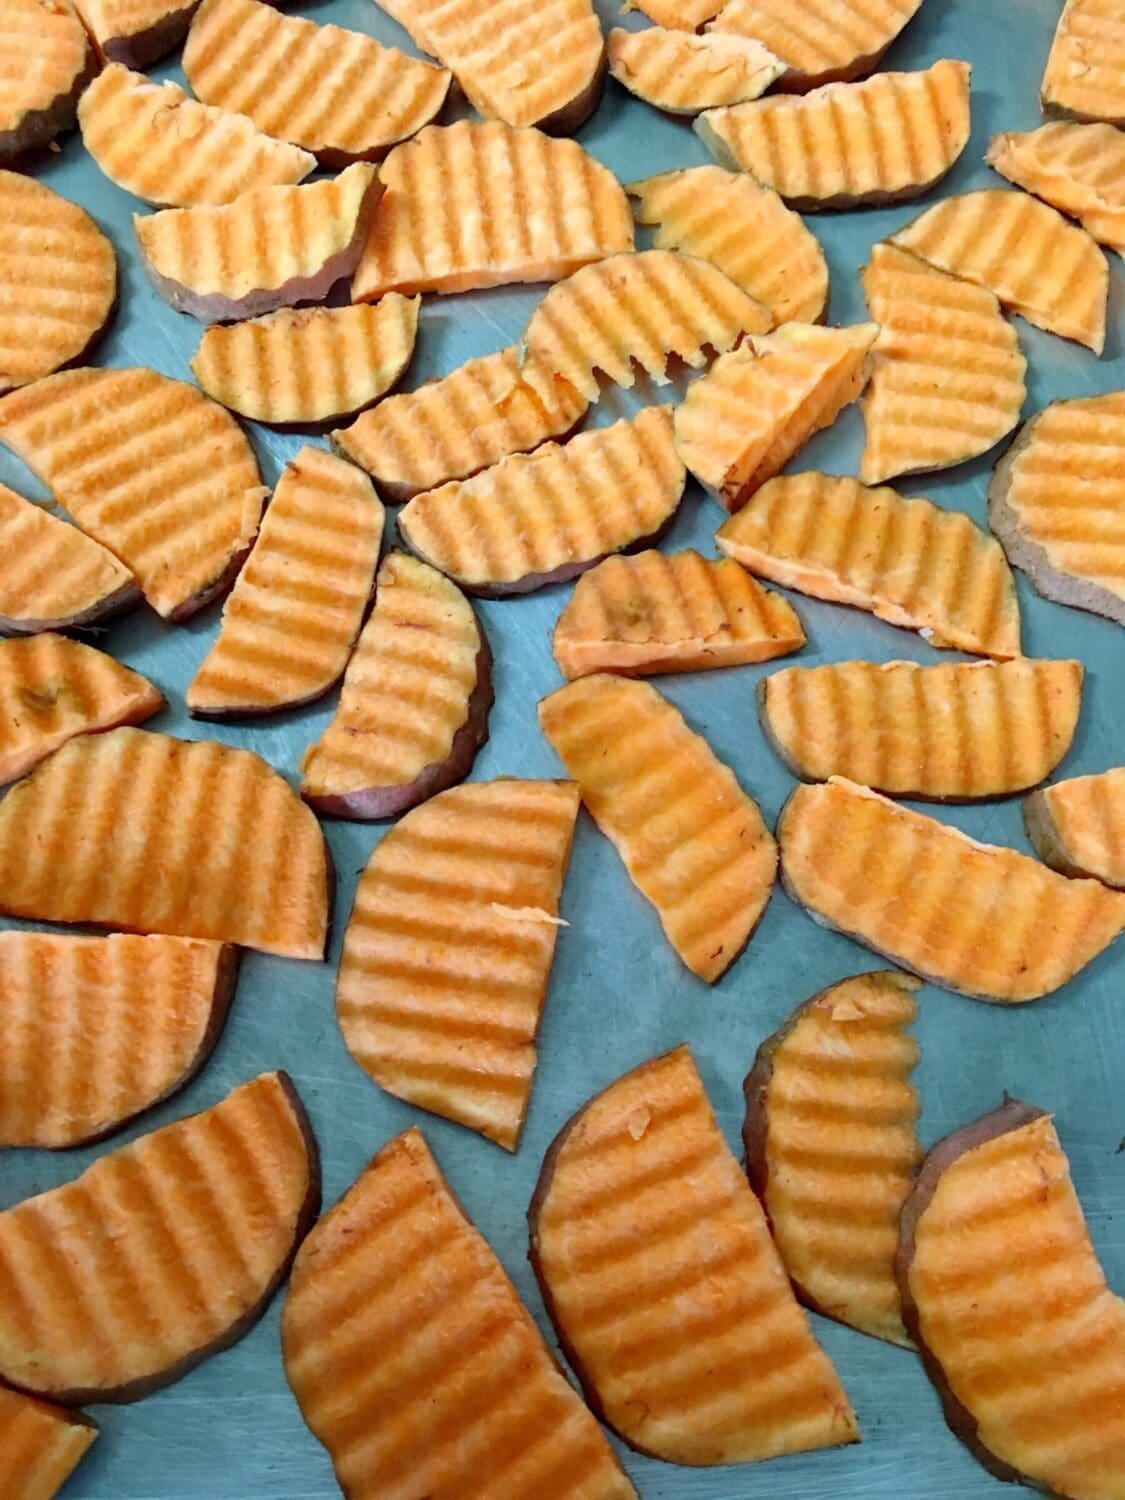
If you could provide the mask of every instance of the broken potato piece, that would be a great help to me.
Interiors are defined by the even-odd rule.
[[[52,1500],[98,1436],[98,1429],[84,1416],[0,1387],[0,1491],[14,1500]]]
[[[801,0],[799,15],[795,14],[790,0],[727,0],[727,4],[710,4],[708,32],[753,37],[774,51],[787,66],[777,85],[779,91],[802,94],[831,82],[851,82],[874,71],[882,56],[919,8],[922,0]]]
[[[755,100],[785,71],[784,64],[754,39],[715,32],[698,35],[688,31],[652,27],[635,33],[618,27],[609,32],[607,42],[608,65],[612,76],[639,99],[670,113],[690,115],[705,109]]]
[[[1125,768],[1117,767],[1103,773],[1064,780],[1034,793],[1024,800],[1023,813],[1028,834],[1040,858],[1059,873],[1078,878],[1091,877],[1119,890],[1125,890]]]
[[[1084,124],[1050,123],[1028,132],[1001,131],[990,141],[985,161],[1002,176],[1074,219],[1097,241],[1125,256],[1125,134],[1105,123]]]
[[[179,45],[187,31],[199,0],[75,0],[75,5],[103,63],[116,63],[138,71],[143,70]]]
[[[5,163],[46,144],[74,124],[79,99],[96,68],[96,58],[82,22],[66,0],[5,0],[0,17],[0,53],[14,62],[0,82],[0,163]]]
[[[1104,121],[1117,126],[1125,125],[1125,38],[1121,30],[1121,14],[1114,0],[1065,0],[1039,90],[1044,112],[1083,121]]]

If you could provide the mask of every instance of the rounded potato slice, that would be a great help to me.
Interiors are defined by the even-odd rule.
[[[86,30],[67,0],[5,0],[0,16],[0,52],[15,61],[0,80],[0,164],[46,144],[75,123],[78,101],[97,64]]]
[[[634,32],[618,28],[609,32],[607,50],[610,73],[629,91],[654,107],[678,114],[697,114],[700,110],[752,100],[763,94],[784,70],[784,64],[753,39],[719,33],[697,35],[687,31],[655,28]]]
[[[885,51],[917,11],[922,0],[802,0],[798,11],[790,0],[727,0],[708,29],[713,32],[743,35],[759,39],[788,65],[779,82],[779,91],[802,93],[831,82],[856,80],[873,71]]]
[[[1023,813],[1028,835],[1044,862],[1067,876],[1096,878],[1109,886],[1125,890],[1125,768],[1117,767],[1104,773],[1065,780],[1034,793],[1024,800]]]
[[[85,1416],[0,1388],[0,1486],[5,1494],[17,1500],[52,1500],[98,1436],[97,1427]]]

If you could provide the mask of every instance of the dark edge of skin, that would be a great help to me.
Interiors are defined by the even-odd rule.
[[[189,4],[163,17],[151,27],[129,35],[109,37],[103,43],[94,39],[96,46],[106,62],[117,63],[140,73],[180,44],[187,32],[200,0],[190,0]]]
[[[1022,807],[1023,821],[1027,835],[1041,861],[1056,872],[1073,879],[1096,880],[1111,890],[1121,890],[1125,888],[1081,865],[1072,859],[1051,813],[1046,793],[1051,787],[1045,787],[1024,797]],[[1056,784],[1065,786],[1065,781]]]
[[[414,137],[419,131],[435,123],[442,115],[448,102],[453,80],[452,71],[445,69],[447,77],[446,85],[435,108],[430,115],[412,128],[409,133],[357,152],[334,146],[301,146],[316,156],[319,167],[339,171],[357,162],[377,164],[383,161],[390,152]],[[443,71],[443,65],[435,64],[436,71]],[[422,64],[425,59],[414,59]]]
[[[555,111],[533,123],[535,128],[547,135],[559,137],[572,135],[589,119],[596,110],[603,96],[607,69],[606,49],[603,36],[601,52],[592,77],[588,85],[570,101]]]
[[[55,98],[44,109],[28,111],[13,130],[0,133],[0,166],[6,166],[24,155],[47,145],[59,135],[75,127],[79,98],[99,71],[99,62],[95,51],[87,35],[84,62],[69,90]]]
[[[51,620],[22,619],[0,616],[0,636],[28,637],[47,632],[65,632],[88,627],[137,607],[141,603],[142,594],[134,580],[104,597],[96,603],[72,616]]]

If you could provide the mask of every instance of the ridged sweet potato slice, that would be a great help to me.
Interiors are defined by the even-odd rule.
[[[378,1085],[397,1097],[477,1131],[512,1152],[516,1149],[527,1109],[536,1061],[536,1037],[546,996],[559,922],[559,905],[579,803],[578,789],[572,782],[504,779],[452,788],[412,811],[379,842],[359,883],[342,950],[336,990],[337,1018],[350,1054]]]
[[[553,653],[565,678],[573,679],[600,671],[629,676],[696,671],[767,660],[801,648],[806,639],[797,615],[782,595],[762,589],[750,575],[729,559],[706,559],[693,550],[667,555],[653,549],[628,557],[610,557],[582,577],[559,616],[552,638]]]
[[[92,1422],[82,1415],[0,1388],[0,1487],[11,1500],[52,1500],[98,1436],[98,1431]]]
[[[586,808],[617,850],[637,888],[655,907],[667,939],[686,966],[706,982],[714,983],[740,955],[768,903],[776,875],[777,849],[758,807],[702,736],[691,730],[677,709],[648,684],[608,675],[596,675],[572,682],[540,702],[539,724],[571,777],[578,782]]]
[[[1090,1240],[1066,1159],[1048,1114],[1010,1098],[1000,1108],[945,1138],[929,1152],[902,1217],[898,1270],[907,1322],[942,1399],[948,1425],[992,1474],[1077,1500],[1119,1496],[1125,1465],[1125,1302],[1110,1291]]]
[[[298,1096],[285,1073],[266,1073],[236,1089],[217,1105],[146,1135],[96,1160],[79,1178],[0,1212],[0,1376],[18,1388],[68,1404],[133,1401],[178,1379],[207,1357],[237,1342],[261,1316],[319,1208],[320,1187],[316,1143]]]
[[[909,1348],[894,1271],[900,1214],[922,1154],[914,1129],[921,1105],[909,1078],[919,1059],[919,1048],[906,1031],[917,1015],[913,994],[921,981],[893,970],[847,978],[805,1001],[760,1048],[744,1084],[747,1112],[743,1131],[748,1177],[767,1212],[776,1246],[800,1299],[812,1309],[875,1337]]]
[[[1052,123],[1027,132],[1003,131],[992,137],[985,159],[998,173],[1079,222],[1093,238],[1125,255],[1125,138],[1120,130],[1104,123],[1084,124]]]
[[[103,62],[121,64],[132,69],[142,70],[178,46],[187,30],[199,0],[75,0],[76,6]]]
[[[924,498],[906,499],[887,487],[868,489],[854,479],[811,472],[771,480],[734,516],[723,523],[715,537],[720,549],[757,575],[815,597],[863,609],[892,624],[919,631],[931,645],[1004,659],[1020,656],[1020,624],[1014,581],[1000,545],[961,512],[945,511]]]
[[[0,163],[46,144],[74,124],[78,100],[97,63],[86,32],[68,0],[6,0],[0,15],[0,55],[12,60],[0,81]]]
[[[713,165],[668,172],[629,185],[626,190],[637,202],[634,212],[638,223],[657,227],[652,244],[659,249],[680,250],[713,263],[746,292],[768,309],[775,323],[823,321],[829,294],[827,265],[819,242],[774,191],[759,184],[748,173],[732,173]]]
[[[1034,793],[1024,800],[1023,811],[1027,832],[1041,859],[1053,868],[1069,876],[1094,878],[1118,889],[1125,889],[1125,768],[1118,767],[1104,773],[1065,780]]]
[[[637,1500],[597,1424],[563,1376],[506,1274],[451,1192],[418,1129],[412,1128],[384,1145],[344,1196],[315,1226],[295,1263],[280,1322],[285,1373],[307,1423],[329,1452],[342,1490],[353,1500],[394,1500],[410,1496],[503,1496],[505,1500],[541,1500],[561,1494],[576,1500]]]
[[[921,665],[907,661],[847,661],[808,668],[792,667],[773,673],[759,684],[759,709],[766,736],[789,770],[806,781],[824,781],[836,774],[896,797],[953,802],[1007,796],[1037,784],[1053,771],[1071,746],[1080,710],[1084,669],[1078,660],[1043,660],[1020,657],[1008,661]]]
[[[126,728],[71,740],[0,800],[0,909],[7,914],[54,922],[75,922],[229,942],[285,956],[318,960],[324,955],[331,870],[324,840],[314,817],[277,773],[255,753],[207,741],[187,742],[136,729]]]
[[[371,598],[384,528],[384,510],[367,475],[321,448],[305,447],[286,466],[263,520],[258,539],[225,604],[219,633],[186,691],[185,701],[193,717],[218,718],[265,714],[307,703],[329,691],[343,674]]]
[[[1065,0],[1039,90],[1044,111],[1080,120],[1106,121],[1116,125],[1125,125],[1125,36],[1121,14],[1115,0]]]
[[[676,114],[692,115],[706,109],[758,99],[784,70],[784,64],[753,39],[720,33],[698,35],[685,31],[653,27],[637,32],[617,28],[608,33],[607,54],[610,72],[628,91],[657,108]]]
[[[394,550],[379,569],[375,605],[347,667],[339,703],[331,722],[302,758],[301,796],[321,814],[362,820],[391,817],[465,778],[488,733],[488,714],[492,704],[491,655],[486,636],[468,600],[450,580],[416,558]]]
[[[55,375],[0,400],[0,439],[36,473],[85,532],[104,545],[130,568],[148,603],[164,618],[185,619],[230,586],[255,536],[265,496],[251,444],[230,415],[191,386],[144,368],[119,370],[84,368]]]
[[[777,192],[794,208],[813,211],[894,202],[921,196],[946,174],[965,148],[970,131],[969,64],[945,58],[921,72],[880,73],[860,83],[830,83],[802,97],[779,97],[707,111],[697,117],[693,126],[720,165],[749,172]]]
[[[634,1448],[672,1462],[694,1466],[746,1462],[857,1441],[859,1434],[848,1398],[793,1295],[763,1214],[719,1129],[689,1049],[682,1047],[641,1064],[594,1097],[563,1128],[548,1151],[529,1213],[532,1262],[565,1351],[595,1410]]]
[[[1110,944],[1125,926],[1125,897],[1093,881],[1071,881],[1014,850],[977,843],[956,829],[905,808],[843,778],[833,777],[824,785],[798,787],[789,797],[778,824],[782,879],[787,892],[821,924],[839,930],[932,982],[975,998],[1003,1003],[1030,1001],[1058,989]]]
[[[813,433],[831,424],[844,406],[858,398],[872,368],[869,356],[879,330],[872,322],[840,329],[788,322],[771,335],[745,340],[737,349],[720,357],[692,387],[676,410],[674,422],[676,450],[682,462],[716,500],[731,512],[739,510],[765,482],[773,478]]]
[[[891,237],[891,242],[948,273],[992,290],[1004,307],[1046,331],[1079,342],[1100,355],[1104,349],[1108,276],[1107,258],[1087,232],[1066,220],[1057,211],[1025,192],[987,189],[944,199]]]
[[[237,977],[237,950],[217,943],[177,937],[119,935],[88,937],[21,931],[0,932],[0,1001],[5,1019],[5,1046],[0,1052],[0,1145],[60,1149],[103,1139],[154,1104],[181,1089],[205,1064],[223,1029]]]
[[[873,71],[885,51],[917,11],[922,0],[802,0],[798,10],[789,0],[727,0],[709,29],[758,38],[788,65],[778,88],[799,94],[831,82],[852,81]]]

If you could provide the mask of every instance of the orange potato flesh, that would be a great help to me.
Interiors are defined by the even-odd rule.
[[[779,85],[782,90],[801,93],[830,82],[855,80],[872,71],[889,45],[918,10],[921,0],[802,0],[798,12],[789,0],[727,0],[708,29],[753,37],[761,41],[789,66]]]
[[[1125,139],[1120,130],[1104,123],[1082,124],[1052,123],[1027,132],[1000,132],[991,139],[985,159],[998,173],[1078,221],[1095,240],[1125,254]]]
[[[336,990],[337,1018],[350,1053],[378,1085],[398,1097],[475,1130],[509,1150],[516,1150],[527,1107],[536,1060],[535,1040],[546,995],[559,922],[559,905],[579,803],[578,788],[571,782],[503,779],[453,788],[410,812],[377,845],[359,884],[342,951]]]
[[[315,819],[283,779],[256,754],[207,741],[187,742],[140,730],[125,728],[71,740],[0,800],[0,912],[39,920],[82,923],[228,942],[290,957],[320,960],[324,955],[331,870],[324,840]]]
[[[0,52],[15,62],[0,79],[0,161],[17,158],[25,151],[46,144],[74,122],[77,101],[96,64],[85,29],[67,0],[6,0],[0,18]]]
[[[859,1440],[849,1400],[793,1295],[762,1211],[719,1130],[689,1050],[683,1047],[651,1060],[614,1082],[573,1117],[549,1149],[529,1215],[532,1261],[561,1341],[594,1409],[633,1447],[673,1463],[696,1465],[747,1462]]]
[[[782,879],[787,892],[821,924],[843,932],[930,981],[975,998],[1003,1003],[1030,1001],[1061,987],[1115,939],[1125,925],[1125,897],[1093,881],[1071,881],[1012,849],[980,844],[953,828],[909,810],[843,778],[833,777],[825,785],[799,786],[788,799],[778,825]]]
[[[1125,125],[1125,34],[1120,9],[1114,0],[1065,0],[1039,90],[1044,111],[1081,120],[1107,121],[1117,125]]]
[[[672,113],[693,114],[700,110],[752,100],[763,94],[784,70],[784,65],[753,39],[717,33],[698,35],[686,31],[653,27],[639,32],[615,29],[608,35],[607,54],[610,72],[625,88],[649,104]]]
[[[383,1146],[342,1199],[316,1225],[296,1259],[282,1314],[281,1339],[286,1374],[307,1423],[330,1453],[341,1488],[353,1500],[397,1500],[406,1494],[532,1500],[563,1494],[576,1500],[635,1500],[635,1494],[596,1423],[566,1381],[500,1264],[456,1201],[419,1131],[412,1128]]]
[[[76,0],[76,7],[101,59],[142,70],[178,45],[185,34],[198,0]]]
[[[723,0],[626,0],[622,10],[635,9],[661,27],[693,32],[717,14],[723,6]]]
[[[738,958],[769,901],[776,873],[777,849],[758,807],[702,737],[690,729],[676,708],[648,684],[599,674],[568,684],[539,704],[540,727],[579,787],[586,807],[617,850],[638,890],[655,906],[666,936],[686,967],[710,984]]]
[[[1040,857],[1053,868],[1069,876],[1094,878],[1118,889],[1125,889],[1125,768],[1116,768],[1101,774],[1075,778],[1055,784],[1031,795],[1024,803],[1024,817],[1030,837]]]
[[[96,1426],[82,1415],[60,1409],[0,1387],[0,1487],[10,1500],[52,1500],[98,1436]]]

